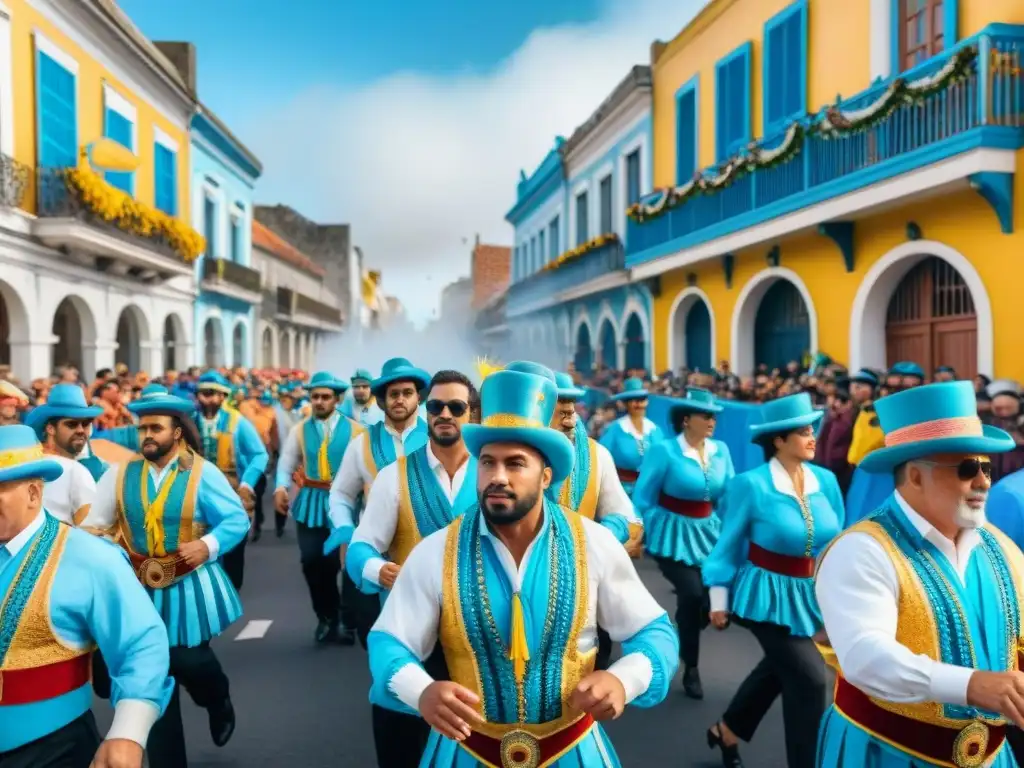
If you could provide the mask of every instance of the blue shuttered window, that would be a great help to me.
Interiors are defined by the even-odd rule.
[[[545,245],[545,232],[542,228],[538,235],[538,239],[539,261],[542,266],[548,262],[548,257]]]
[[[627,195],[627,206],[632,205],[640,201],[641,193],[641,162],[640,149],[636,149],[626,157]]]
[[[599,187],[600,216],[599,227],[599,234],[611,233],[613,230],[613,193],[612,176],[610,174],[601,180]]]
[[[106,106],[104,120],[104,133],[106,137],[121,144],[121,145],[134,152],[133,139],[133,125],[132,121]],[[129,194],[133,194],[134,174],[130,172],[126,173],[109,171],[105,173],[105,180],[113,186]]]
[[[242,240],[241,221],[238,217],[232,216],[231,221],[231,259],[237,263],[242,263]]]
[[[177,210],[176,153],[159,143],[154,145],[155,204],[156,208],[171,216],[176,216]]]
[[[764,134],[768,136],[779,130],[784,129],[789,122],[806,114],[807,50],[807,0],[799,0],[766,23],[764,33],[763,81],[764,85]]]
[[[549,257],[552,261],[559,256],[560,242],[560,219],[557,215],[551,222],[549,226]]]
[[[583,192],[575,197],[576,209],[576,246],[586,243],[589,237],[588,206],[588,196],[587,192]]]
[[[207,195],[204,199],[204,236],[206,240],[206,249],[205,254],[207,258],[215,257],[215,247],[216,203]]]
[[[716,64],[716,156],[719,162],[733,155],[750,142],[751,136],[750,103],[751,44],[747,42]]]
[[[681,185],[691,180],[697,170],[698,154],[697,91],[697,77],[682,86],[676,95],[677,146],[677,162],[676,174],[677,184]]]
[[[74,167],[77,163],[78,140],[77,135],[77,119],[76,76],[45,54],[37,50],[37,65],[38,165],[44,168]]]

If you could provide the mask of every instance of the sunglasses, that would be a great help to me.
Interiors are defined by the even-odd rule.
[[[430,399],[425,404],[425,409],[431,416],[438,417],[445,411],[446,407],[454,418],[459,418],[464,415],[469,408],[468,403],[460,400],[445,401],[436,399]]]
[[[219,390],[208,390],[202,389],[198,391],[198,395],[204,397],[210,397],[225,394]]]
[[[992,475],[992,461],[975,458],[966,458],[956,464],[952,464],[924,461],[918,463],[934,467],[949,468],[957,469],[958,478],[962,481],[969,481],[974,479],[980,471],[987,479],[991,479]]]
[[[63,419],[59,421],[65,428],[74,429],[82,428],[87,429],[92,424],[92,420],[85,420]]]

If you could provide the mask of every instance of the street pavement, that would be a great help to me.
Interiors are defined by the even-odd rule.
[[[230,679],[238,729],[226,747],[217,749],[210,740],[206,714],[185,697],[182,701],[190,768],[376,768],[367,695],[369,678],[365,652],[359,647],[316,647],[313,642],[314,620],[300,569],[293,527],[290,522],[284,538],[276,539],[272,529],[257,544],[248,544],[243,591],[244,617],[213,644]],[[701,670],[706,697],[699,703],[683,696],[678,677],[666,701],[654,709],[628,708],[624,716],[606,727],[624,767],[647,766],[654,768],[711,768],[722,765],[717,753],[706,747],[705,730],[719,717],[740,682],[761,657],[756,642],[744,629],[735,626],[721,633],[709,628],[703,635]],[[785,768],[780,703],[776,703],[751,743],[741,750],[748,768]],[[670,589],[651,561],[639,561],[640,573],[656,598],[672,615],[675,601]],[[98,700],[95,709],[102,732],[109,725],[109,704]]]

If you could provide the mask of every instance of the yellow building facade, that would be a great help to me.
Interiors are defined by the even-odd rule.
[[[949,364],[964,378],[978,373],[1024,379],[1017,329],[1024,326],[1024,307],[1015,255],[1024,252],[1024,188],[1017,170],[1024,155],[1024,4],[1013,0],[715,0],[671,42],[653,47],[654,185],[661,191],[630,212],[627,263],[634,277],[658,283],[653,309],[655,369],[697,368],[726,359],[740,375],[819,352],[852,367],[883,367],[907,358],[929,369]]]

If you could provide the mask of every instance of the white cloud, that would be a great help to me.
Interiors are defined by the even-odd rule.
[[[648,63],[651,41],[671,39],[704,4],[706,0],[611,0],[601,18],[592,23],[537,29],[509,58],[489,74],[430,77],[409,73],[396,74],[357,91],[309,90],[260,121],[252,143],[268,169],[261,183],[264,202],[288,201],[307,215],[325,222],[347,221],[352,224],[354,242],[361,246],[369,263],[383,271],[385,290],[402,300],[413,320],[425,320],[433,312],[441,286],[469,272],[469,244],[477,232],[487,242],[511,244],[512,229],[503,216],[513,203],[520,168],[531,172],[551,147],[556,135],[568,136],[576,126],[585,121],[634,64]]]

